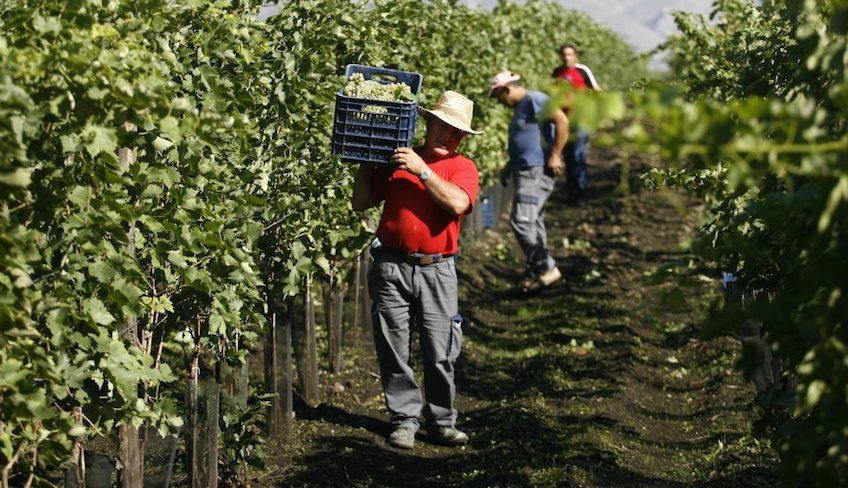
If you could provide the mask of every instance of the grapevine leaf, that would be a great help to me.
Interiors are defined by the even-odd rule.
[[[102,153],[113,154],[117,148],[117,139],[116,130],[96,125],[89,125],[86,129],[86,133],[89,143],[85,146],[90,155],[94,157]]]
[[[109,325],[117,320],[107,309],[103,302],[99,298],[93,297],[84,302],[84,306],[88,314],[94,322],[100,325]]]

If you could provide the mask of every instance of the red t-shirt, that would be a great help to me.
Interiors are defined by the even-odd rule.
[[[589,87],[583,73],[576,67],[571,67],[563,66],[554,71],[553,77],[560,80],[567,80],[575,90],[581,90]]]
[[[374,172],[373,189],[374,195],[380,200],[385,200],[383,212],[376,235],[384,246],[403,252],[450,255],[456,254],[462,216],[454,216],[437,205],[417,176],[403,170],[387,166]],[[479,185],[479,176],[473,161],[459,154],[455,153],[442,159],[436,160],[424,159],[433,173],[457,186],[466,192],[471,202],[466,214],[470,213],[477,196]]]

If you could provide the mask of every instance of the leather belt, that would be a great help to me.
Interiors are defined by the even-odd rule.
[[[435,254],[408,253],[388,248],[384,246],[374,248],[374,253],[384,252],[410,265],[425,266],[447,261],[454,257],[452,255],[444,255],[439,253]]]

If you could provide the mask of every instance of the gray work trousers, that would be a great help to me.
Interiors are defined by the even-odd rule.
[[[371,281],[373,300],[374,338],[386,403],[392,427],[407,426],[416,430],[419,426],[418,416],[422,413],[428,424],[453,427],[457,417],[454,401],[456,393],[454,381],[454,364],[460,354],[462,339],[462,318],[458,313],[457,278],[454,260],[450,257],[445,261],[425,266],[411,265],[392,253],[377,251]],[[411,331],[413,324],[419,326],[423,363],[424,399],[409,364]]]
[[[512,179],[515,189],[510,224],[521,247],[526,257],[526,271],[528,276],[535,277],[546,272],[556,266],[554,259],[549,255],[547,247],[547,238],[544,217],[544,206],[554,188],[555,178],[547,173],[544,166],[525,168],[512,170]]]

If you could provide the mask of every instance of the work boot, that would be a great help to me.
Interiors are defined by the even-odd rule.
[[[556,266],[546,272],[538,276],[532,283],[532,284],[524,289],[526,292],[539,290],[549,286],[553,283],[561,279],[562,275],[560,271]]]
[[[436,443],[447,446],[458,446],[466,444],[468,440],[467,434],[453,427],[439,426],[437,425],[428,427],[428,435],[431,440]]]
[[[397,426],[391,433],[388,438],[388,444],[401,449],[412,449],[414,446],[416,429],[408,426]]]
[[[533,276],[526,276],[521,280],[518,287],[525,291],[531,287],[537,278]]]

